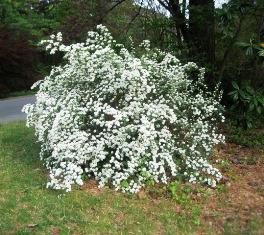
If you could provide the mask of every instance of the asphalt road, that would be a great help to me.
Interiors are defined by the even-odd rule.
[[[0,101],[0,123],[3,123],[18,120],[25,120],[26,116],[25,113],[22,113],[21,110],[24,105],[30,103],[34,103],[35,101],[35,96],[24,96],[22,97],[12,98],[1,100]]]

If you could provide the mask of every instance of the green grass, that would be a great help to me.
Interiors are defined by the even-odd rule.
[[[219,185],[215,191],[202,187],[193,187],[188,184],[173,182],[166,187],[162,185],[156,187],[149,185],[141,195],[126,195],[107,188],[100,191],[88,184],[85,188],[76,188],[69,193],[47,189],[46,185],[48,178],[48,173],[40,161],[38,156],[40,148],[35,139],[33,130],[25,127],[25,122],[18,122],[0,125],[0,235],[11,234],[111,234],[211,234],[216,234],[215,227],[211,227],[210,222],[202,219],[203,207],[213,194],[225,194],[229,189],[224,185]],[[224,226],[217,234],[263,234],[262,219],[251,217],[245,226],[241,226],[239,219],[224,222]],[[224,202],[218,202],[221,208],[225,206]],[[222,215],[215,213],[221,221]],[[199,194],[199,199],[192,197]]]
[[[22,91],[12,92],[8,93],[0,94],[0,99],[3,99],[13,97],[25,96],[29,95],[33,95],[37,92],[36,91],[28,90],[24,90],[26,91]]]
[[[224,224],[224,228],[223,235],[259,235],[263,234],[263,219],[262,219],[259,217],[254,217],[250,218],[245,227],[241,228],[237,223],[237,221],[231,221],[227,222]]]
[[[137,196],[130,196],[119,193],[109,189],[105,189],[99,193],[93,193],[89,189],[83,190],[77,188],[67,194],[46,188],[47,174],[38,157],[39,149],[39,144],[35,143],[33,130],[26,128],[24,122],[19,122],[4,125],[0,125],[0,234],[84,234],[191,234],[198,229],[200,223],[199,221],[200,209],[198,205],[192,203],[185,193],[184,196],[177,196],[177,201],[163,195],[158,199],[153,199],[148,196],[141,198]],[[185,210],[178,211],[179,205]],[[35,225],[30,229],[30,224]]]

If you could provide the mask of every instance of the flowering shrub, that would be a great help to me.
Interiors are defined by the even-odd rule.
[[[32,105],[26,105],[23,109],[27,114],[27,125],[34,127],[39,141],[42,145],[40,156],[44,161],[50,173],[50,181],[47,187],[70,190],[73,184],[83,185],[83,176],[94,177],[97,181],[100,187],[111,184],[115,189],[133,193],[138,192],[147,181],[151,181],[167,183],[169,179],[176,177],[182,177],[191,182],[204,182],[214,187],[221,178],[220,172],[209,163],[207,159],[215,145],[223,140],[223,136],[217,133],[217,123],[224,120],[217,92],[209,93],[202,81],[205,70],[198,68],[193,62],[183,65],[173,55],[159,51],[151,51],[146,40],[142,45],[146,52],[138,58],[135,51],[130,52],[113,40],[107,29],[103,26],[99,25],[96,32],[89,32],[86,42],[74,44],[68,46],[61,44],[62,38],[60,33],[41,43],[53,54],[57,51],[65,52],[65,64],[53,68],[49,76],[34,85],[39,88],[36,98],[36,103]],[[198,71],[197,80],[189,79],[189,74],[194,70]]]

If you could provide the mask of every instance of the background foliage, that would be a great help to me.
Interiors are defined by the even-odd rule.
[[[68,0],[2,0],[0,4],[0,95],[5,96],[8,92],[27,90],[35,80],[44,76],[49,70],[50,65],[58,62],[62,59],[60,55],[49,57],[36,47],[37,42],[55,32],[61,31],[64,36],[64,43],[70,43],[79,42],[85,39],[87,32],[94,29],[96,25],[102,24],[108,27],[116,40],[126,46],[130,45],[130,38],[133,38],[135,48],[145,39],[149,39],[153,46],[172,52],[184,62],[193,61],[206,68],[206,78],[209,85],[214,85],[220,81],[224,91],[223,103],[229,108],[238,107],[239,118],[235,115],[236,123],[245,127],[251,126],[252,120],[252,115],[260,118],[263,111],[263,80],[264,69],[263,65],[264,51],[264,2],[260,0],[253,1],[249,0],[230,0],[220,8],[215,8],[213,0],[180,0],[157,1],[155,5],[153,0],[136,1],[130,0],[78,0],[74,1]],[[238,101],[235,97],[227,94],[235,94],[234,82],[239,86],[240,94],[245,93],[249,86],[253,96],[259,97],[258,104],[253,104],[259,108],[253,108],[252,99],[246,99]],[[233,108],[227,115],[234,116]]]

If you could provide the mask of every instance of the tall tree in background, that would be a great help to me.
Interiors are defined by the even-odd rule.
[[[189,57],[196,62],[205,67],[208,68],[207,72],[207,77],[210,78],[210,83],[215,83],[211,80],[213,80],[213,69],[215,61],[215,34],[214,30],[215,26],[214,17],[214,0],[189,0],[189,14],[187,17],[186,10],[186,0],[180,2],[179,0],[158,0],[159,4],[165,8],[170,14],[175,26],[177,39],[179,45],[186,44],[189,50]]]
[[[214,0],[189,0],[189,30],[191,39],[193,46],[193,52],[200,54],[202,63],[214,65],[215,59],[215,36],[214,38],[215,33],[214,6]]]
[[[190,39],[190,36],[188,27],[186,19],[185,10],[183,10],[184,8],[181,9],[181,4],[180,6],[179,0],[170,0],[166,1],[158,0],[159,4],[167,10],[170,14],[175,26],[177,38],[178,43],[181,45],[183,41],[189,43]],[[186,2],[183,3],[186,4]]]
[[[126,46],[129,44],[129,37],[133,38],[135,48],[145,39],[149,39],[155,47],[174,52],[182,62],[193,61],[206,68],[207,77],[212,84],[220,80],[227,91],[230,86],[230,81],[238,78],[242,80],[250,79],[255,82],[257,77],[261,77],[263,67],[259,65],[262,59],[255,52],[255,57],[244,53],[243,50],[248,51],[254,50],[255,45],[263,45],[264,37],[264,0],[231,0],[220,8],[214,8],[214,0],[74,0],[0,0],[0,24],[3,35],[7,35],[19,41],[19,37],[31,48],[32,42],[36,42],[47,35],[60,31],[64,34],[64,43],[83,41],[86,37],[87,31],[92,30],[98,24],[102,24],[108,27],[115,39]],[[41,73],[46,71],[50,63],[43,53],[37,52],[47,65],[40,67]],[[242,49],[238,47],[237,42],[246,42]],[[51,58],[53,65],[55,57]],[[24,40],[26,34],[28,41]]]

